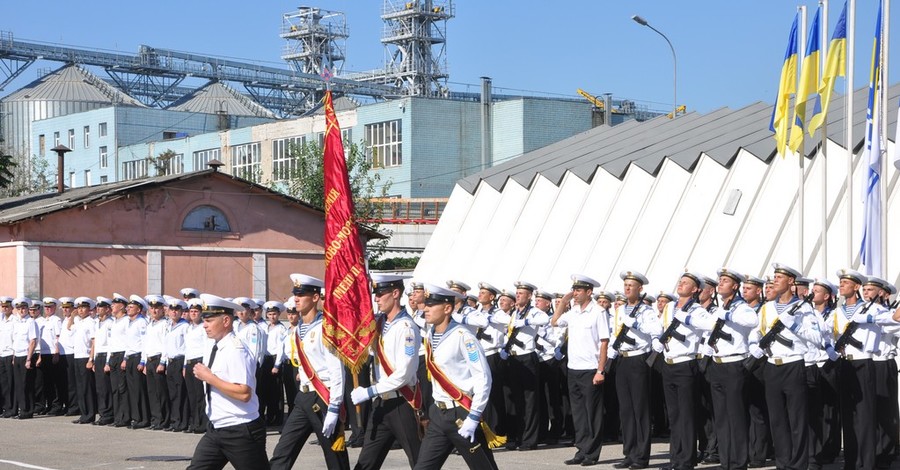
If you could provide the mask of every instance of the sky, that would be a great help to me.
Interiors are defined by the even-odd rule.
[[[614,99],[629,99],[655,110],[671,110],[674,95],[672,53],[662,37],[631,20],[632,15],[640,15],[670,39],[677,55],[677,101],[692,111],[708,112],[723,107],[737,109],[759,101],[774,102],[790,26],[799,5],[807,5],[810,23],[817,1],[754,0],[750,1],[712,0],[680,1],[648,0],[569,0],[561,2],[494,0],[454,0],[455,17],[447,23],[447,59],[451,90],[477,92],[481,76],[491,76],[496,93],[529,93],[577,98],[578,87],[598,96],[610,92]],[[134,53],[143,45],[239,59],[286,67],[280,57],[286,42],[278,36],[283,14],[296,11],[297,3],[269,0],[251,2],[194,0],[141,2],[100,0],[82,2],[60,1],[7,1],[0,23],[0,34],[11,33],[15,39]],[[380,41],[382,0],[321,0],[307,5],[345,13],[350,34],[344,71],[365,71],[383,67],[386,53]],[[877,1],[857,0],[854,86],[867,86]],[[39,61],[0,94],[5,96],[38,77],[38,69],[56,69],[60,64]],[[829,38],[844,1],[830,0]],[[889,62],[889,83],[900,81],[900,58]],[[900,51],[900,28],[890,36],[890,51]],[[900,11],[891,11],[891,18],[900,18]],[[843,79],[837,89],[843,94]]]

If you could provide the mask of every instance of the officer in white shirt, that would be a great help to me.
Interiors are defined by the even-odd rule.
[[[282,342],[281,348],[275,360],[275,368],[280,370],[281,377],[280,381],[283,385],[285,401],[288,406],[288,414],[293,411],[295,401],[298,389],[297,372],[298,359],[295,351],[291,351],[297,347],[292,340],[296,329],[299,324],[299,314],[292,296],[284,303],[286,315],[288,322],[287,330]],[[280,423],[283,424],[283,417]]]
[[[317,278],[300,274],[292,274],[294,299],[301,317],[301,322],[292,336],[300,364],[298,375],[300,384],[294,408],[284,424],[281,435],[269,463],[273,470],[288,469],[292,467],[310,434],[315,433],[319,444],[323,451],[326,467],[330,469],[349,469],[349,460],[344,444],[343,425],[340,421],[343,415],[344,368],[340,360],[325,343],[323,337],[323,315],[316,309],[325,283]]]
[[[201,314],[203,307],[202,301],[198,298],[191,298],[188,300],[189,322],[185,336],[185,361],[183,369],[189,405],[189,412],[187,426],[184,432],[201,434],[207,429],[208,419],[205,411],[206,401],[205,391],[203,382],[196,378],[193,371],[193,365],[203,362],[203,354],[210,348],[213,341],[207,336],[203,326]]]
[[[484,351],[493,378],[492,383],[490,397],[483,419],[494,431],[503,434],[505,430],[506,417],[505,400],[503,393],[502,364],[499,352],[503,345],[506,332],[506,322],[494,322],[494,315],[501,311],[496,304],[496,300],[501,290],[486,282],[478,282],[478,306],[476,312],[468,316],[469,326],[475,326],[475,336]],[[420,356],[420,369],[424,369],[424,362]],[[420,377],[420,387],[422,384],[422,377]],[[430,388],[430,383],[425,380]],[[506,316],[507,322],[510,317]]]
[[[468,291],[472,288],[469,285],[461,281],[455,280],[446,281],[447,288],[463,295],[464,297],[458,300],[454,306],[454,311],[453,318],[456,322],[467,326],[473,333],[479,328],[475,325],[471,324],[467,321],[470,314],[474,313],[475,309],[469,306],[467,300]]]
[[[61,380],[66,412],[65,416],[80,416],[80,411],[75,379],[76,369],[73,351],[74,347],[73,336],[75,323],[79,322],[80,318],[75,312],[75,299],[71,297],[59,297],[60,307],[62,314],[62,327],[58,342],[60,353],[60,372],[65,378]]]
[[[13,298],[4,296],[0,301],[0,408],[3,411],[2,418],[10,418],[17,415],[17,411],[15,401],[13,362],[13,329],[15,325],[13,310]]]
[[[890,467],[896,456],[898,443],[898,429],[900,423],[898,419],[897,378],[898,374],[896,360],[896,342],[900,327],[891,317],[892,313],[888,310],[890,294],[897,292],[894,286],[884,279],[870,275],[862,289],[864,301],[874,300],[883,311],[876,323],[880,328],[879,340],[872,357],[875,369],[877,423],[876,436],[876,467],[881,468]]]
[[[13,301],[17,312],[12,316],[13,326],[13,337],[12,341],[13,357],[13,380],[15,392],[15,404],[12,408],[14,412],[18,408],[18,413],[13,415],[12,419],[29,419],[33,417],[34,399],[34,385],[36,362],[38,357],[35,352],[39,335],[38,327],[34,320],[29,314],[31,300],[27,298],[18,298]]]
[[[164,341],[164,349],[163,353],[167,360],[166,367],[165,379],[169,401],[170,418],[168,426],[163,429],[167,431],[183,432],[188,426],[189,413],[189,406],[184,376],[184,366],[186,350],[186,343],[185,338],[189,328],[189,321],[183,318],[183,314],[187,309],[187,302],[170,296],[166,303],[168,328]]]
[[[150,430],[163,430],[168,427],[170,419],[169,399],[166,378],[166,368],[168,360],[165,354],[165,339],[171,324],[166,318],[166,300],[160,295],[149,295],[145,297],[149,308],[149,320],[143,343],[143,350],[141,358],[144,368],[144,373],[146,377],[147,393],[149,399],[150,419]]]
[[[536,338],[536,353],[538,358],[539,394],[539,442],[543,444],[557,444],[559,438],[565,429],[568,414],[563,411],[569,410],[568,401],[568,392],[565,384],[566,378],[565,363],[561,362],[564,358],[559,350],[564,340],[565,328],[548,325],[539,326]],[[557,299],[556,294],[543,290],[537,290],[534,294],[534,307],[552,316],[554,311],[553,304]]]
[[[92,353],[96,395],[97,399],[97,411],[100,418],[93,424],[98,425],[109,425],[114,424],[115,417],[112,396],[111,369],[109,365],[112,334],[112,330],[115,323],[111,315],[112,300],[99,295],[96,299],[96,323],[93,340],[93,349]]]
[[[261,411],[267,425],[274,426],[281,426],[283,422],[284,401],[281,371],[276,361],[283,349],[288,330],[279,319],[285,310],[284,303],[277,301],[268,301],[263,304],[262,309],[265,313],[268,321],[264,325],[266,332],[265,356],[260,369],[258,384],[259,397],[261,402]]]
[[[262,360],[261,353],[261,348],[265,345],[261,341],[259,328],[253,318],[253,312],[256,307],[256,303],[251,299],[247,297],[235,297],[233,302],[243,307],[237,314],[237,321],[235,324],[235,333],[237,337],[243,341],[248,351],[259,366]]]
[[[78,296],[75,300],[76,311],[72,315],[78,317],[80,321],[70,323],[75,371],[75,385],[80,413],[80,417],[72,421],[75,424],[88,424],[95,422],[96,408],[95,399],[96,395],[95,382],[91,352],[93,348],[96,324],[91,317],[97,304],[92,298]]]
[[[833,324],[833,316],[837,314],[835,298],[839,289],[827,279],[816,278],[812,286],[814,313],[810,318],[820,323],[825,349],[812,349],[805,357],[809,406],[810,438],[810,468],[814,470],[835,461],[841,451],[841,436],[840,415],[837,376],[837,361],[839,357],[833,346],[834,338],[832,329],[827,326]]]
[[[147,380],[144,373],[146,365],[142,362],[143,342],[148,326],[148,321],[144,314],[148,308],[146,301],[140,296],[131,294],[126,309],[128,320],[125,342],[126,346],[125,359],[119,367],[126,372],[126,381],[129,404],[130,417],[128,427],[132,429],[142,429],[150,426],[150,418],[149,401],[147,389]]]
[[[420,337],[424,338],[427,334],[429,326],[425,320],[424,315],[424,287],[422,283],[415,280],[410,280],[408,288],[408,298],[409,312],[420,331]],[[423,401],[423,416],[420,417],[427,426],[428,416],[430,406],[433,402],[433,396],[430,382],[427,377],[427,371],[424,360],[425,350],[424,344],[420,344],[418,351],[419,357],[417,375],[418,383],[422,391]]]
[[[63,409],[58,394],[58,375],[59,351],[57,342],[62,326],[60,318],[55,314],[58,303],[57,299],[50,297],[44,297],[42,315],[37,321],[41,333],[40,340],[40,351],[41,357],[35,380],[35,413],[39,415],[56,415]]]
[[[110,315],[112,322],[109,339],[107,363],[103,370],[109,374],[113,412],[113,427],[127,427],[130,423],[130,412],[125,370],[120,366],[125,360],[125,352],[127,348],[127,331],[130,320],[126,312],[126,307],[129,299],[120,294],[114,293],[111,299],[111,310]]]
[[[192,366],[194,375],[205,384],[206,413],[209,419],[208,430],[198,443],[189,466],[188,470],[221,469],[229,462],[237,470],[255,470],[268,468],[266,450],[266,428],[259,415],[255,386],[256,362],[233,332],[234,313],[242,306],[210,294],[201,294],[200,298],[203,303],[203,327],[208,335],[214,342],[208,352],[204,354],[203,362]]]
[[[366,430],[366,438],[356,466],[356,470],[377,469],[381,467],[395,439],[406,452],[410,468],[414,467],[418,457],[420,442],[416,412],[422,405],[420,392],[417,388],[418,348],[421,343],[418,327],[400,303],[404,288],[403,276],[372,274],[372,287],[378,311],[376,318],[380,333],[374,344],[375,367],[373,367],[374,383],[368,387],[357,387],[351,393],[351,398],[355,405],[371,400],[373,404]]]
[[[452,447],[456,448],[470,469],[497,469],[484,432],[481,419],[489,397],[491,378],[483,350],[469,330],[452,320],[455,301],[461,297],[459,293],[437,286],[425,285],[425,318],[432,327],[426,340],[426,359],[432,382],[435,401],[429,414],[430,422],[424,437],[415,470],[442,469]]]
[[[592,298],[593,289],[601,285],[597,281],[583,274],[572,274],[572,290],[562,298],[550,324],[555,327],[565,327],[568,334],[567,363],[567,381],[575,432],[575,444],[577,451],[573,458],[565,461],[565,465],[577,465],[588,466],[597,464],[602,446],[603,392],[610,330],[607,311],[595,303]]]
[[[647,305],[641,299],[641,293],[648,280],[644,275],[636,271],[622,271],[619,276],[623,280],[625,301],[616,309],[612,325],[614,337],[610,354],[611,358],[619,357],[616,363],[616,387],[619,404],[623,441],[623,453],[626,459],[613,465],[617,468],[646,468],[649,462],[650,450],[650,434],[649,391],[650,369],[646,362],[647,356],[650,351],[652,338],[660,337],[662,330],[662,326],[654,308]]]

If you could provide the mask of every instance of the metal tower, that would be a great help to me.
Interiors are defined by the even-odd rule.
[[[405,94],[425,96],[446,96],[449,91],[446,85],[448,74],[446,64],[446,21],[454,16],[452,0],[384,0],[381,18],[385,21],[381,42],[385,45],[386,53],[385,77],[390,84],[403,89]]]
[[[287,41],[282,59],[288,62],[293,70],[304,74],[318,75],[323,72],[323,63],[335,76],[341,72],[346,53],[346,40],[349,35],[344,13],[325,10],[313,7],[300,6],[297,12],[284,13],[280,36]]]

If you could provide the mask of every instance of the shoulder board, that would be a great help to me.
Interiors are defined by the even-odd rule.
[[[243,343],[239,338],[235,337],[234,336],[231,340],[232,346],[236,349],[244,349],[244,347]]]

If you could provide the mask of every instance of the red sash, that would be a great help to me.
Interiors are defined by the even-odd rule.
[[[460,389],[448,378],[434,361],[431,344],[426,338],[425,343],[426,354],[425,357],[427,369],[431,376],[445,392],[449,394],[451,398],[468,411],[471,409],[472,399],[468,396]]]
[[[317,394],[324,402],[328,406],[330,402],[330,391],[323,381],[319,378],[311,364],[303,349],[303,344],[298,335],[295,331],[294,338],[297,348],[298,358],[305,375],[310,379]],[[340,419],[344,422],[345,414],[345,408],[341,404],[340,411]]]
[[[417,383],[415,388],[405,385],[399,388],[398,392],[407,400],[414,410],[419,410],[422,406],[422,401],[421,390]],[[379,337],[376,343],[375,349],[377,358],[381,366],[389,377],[394,371],[387,358],[384,354],[383,345],[383,337],[381,337],[381,329],[383,326],[383,318],[379,323],[378,333]]]

